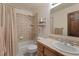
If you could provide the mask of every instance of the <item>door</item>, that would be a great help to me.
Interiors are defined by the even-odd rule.
[[[68,35],[71,36],[79,37],[79,11],[77,11],[75,12],[69,13],[68,16]]]

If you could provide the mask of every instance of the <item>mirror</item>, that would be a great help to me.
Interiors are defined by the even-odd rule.
[[[51,9],[50,14],[50,21],[51,19],[50,24],[51,28],[50,26],[51,31],[50,29],[51,33],[52,34],[56,34],[61,35],[70,36],[79,37],[79,9],[78,11],[79,7],[78,6],[79,4],[73,3],[62,3],[61,5],[54,7],[56,8]],[[75,8],[77,9],[74,9]]]

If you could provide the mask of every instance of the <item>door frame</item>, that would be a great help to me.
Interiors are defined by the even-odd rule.
[[[79,10],[75,11],[74,11],[67,14],[67,31],[69,37],[70,35],[70,19],[69,15],[70,15],[74,13],[79,12]]]

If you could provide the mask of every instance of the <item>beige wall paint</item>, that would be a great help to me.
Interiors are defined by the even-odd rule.
[[[71,12],[73,12],[79,10],[79,4],[74,4],[76,5],[73,5],[67,8],[65,8],[61,10],[57,11],[53,13],[52,14],[54,23],[53,21],[53,30],[56,28],[64,28],[63,33],[63,35],[67,35],[67,30],[68,32],[67,28],[68,30],[67,25],[67,14]],[[53,10],[52,9],[52,11],[53,11]]]
[[[46,6],[39,8],[38,9],[38,20],[40,20],[40,18],[46,18],[46,24],[45,25],[47,26],[43,27],[39,27],[42,29],[39,33],[39,35],[43,36],[44,35],[48,35],[50,32],[50,7],[49,6],[51,5],[47,4]]]

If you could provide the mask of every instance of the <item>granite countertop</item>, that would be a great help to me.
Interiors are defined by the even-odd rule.
[[[79,56],[79,55],[76,55],[65,52],[60,50],[53,46],[53,42],[54,43],[58,40],[50,38],[48,37],[49,38],[45,37],[47,38],[42,37],[38,37],[38,40],[36,41],[40,42],[45,45],[51,48],[52,49],[53,49],[62,54],[66,56]]]

